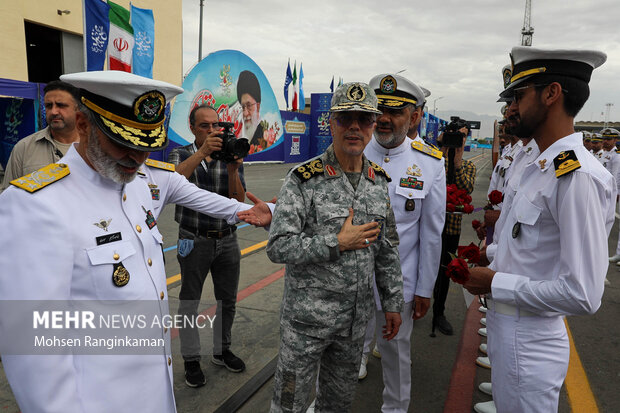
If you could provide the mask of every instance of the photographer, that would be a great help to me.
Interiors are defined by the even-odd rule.
[[[213,278],[214,292],[218,308],[213,330],[213,363],[222,366],[233,372],[242,372],[245,368],[245,363],[230,351],[231,331],[236,309],[236,300],[240,270],[240,250],[235,232],[236,228],[221,219],[216,219],[177,205],[174,219],[179,223],[179,236],[177,256],[181,270],[182,284],[179,296],[179,314],[196,317],[204,282],[209,271]],[[214,159],[214,152],[222,151],[223,135],[215,109],[209,105],[203,104],[194,108],[189,114],[190,128],[195,137],[195,143],[174,149],[169,156],[169,162],[175,164],[177,172],[183,175],[200,188],[242,201],[245,197],[245,184],[243,176],[243,159],[239,158],[230,162]],[[181,352],[185,362],[185,383],[191,387],[199,387],[205,384],[206,380],[200,366],[200,342],[197,328],[180,329]]]
[[[473,192],[476,173],[476,167],[472,162],[463,159],[464,146],[470,131],[468,122],[454,117],[452,122],[440,136],[441,149],[446,159],[447,177],[447,184],[456,184],[457,188],[466,190],[469,195]],[[451,260],[449,253],[456,253],[460,237],[462,215],[447,213],[444,229],[442,235],[442,243],[441,264],[433,293],[433,315],[432,324],[433,332],[436,328],[445,335],[452,335],[454,330],[444,314],[445,306],[450,280],[445,274],[445,267]],[[453,165],[450,165],[449,152],[452,147],[454,152]],[[455,138],[460,134],[460,142]]]

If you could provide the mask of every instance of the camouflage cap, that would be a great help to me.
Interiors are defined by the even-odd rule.
[[[374,92],[367,84],[358,82],[344,84],[338,87],[332,96],[330,112],[355,111],[367,112],[381,114],[382,112],[377,109],[378,101],[377,97]]]

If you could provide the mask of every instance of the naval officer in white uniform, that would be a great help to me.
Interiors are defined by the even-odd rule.
[[[445,220],[446,188],[444,162],[441,151],[406,136],[410,128],[421,114],[415,108],[424,103],[424,92],[416,85],[404,77],[393,74],[383,74],[372,78],[368,84],[376,93],[379,101],[378,108],[384,113],[377,118],[377,125],[372,139],[364,151],[365,156],[386,170],[392,180],[389,184],[389,193],[391,205],[394,212],[400,243],[398,248],[403,276],[405,307],[401,314],[402,322],[401,329],[394,339],[387,341],[377,334],[377,342],[381,357],[384,386],[382,412],[407,412],[410,400],[411,382],[411,337],[414,319],[422,318],[428,310],[439,266],[441,250],[441,236]],[[377,308],[375,324],[381,325],[384,316],[375,290]]]
[[[168,314],[165,272],[161,249],[162,238],[157,226],[152,192],[142,179],[134,179],[150,151],[164,149],[168,141],[163,125],[165,102],[183,90],[176,86],[123,72],[107,71],[65,75],[61,79],[81,88],[81,107],[76,119],[81,142],[72,147],[61,161],[14,181],[0,197],[0,223],[6,235],[0,239],[0,268],[0,300],[14,302],[56,300],[60,303],[81,300],[82,305],[93,299],[99,305],[106,304],[100,300],[146,300],[156,304],[155,316],[161,319]],[[93,412],[128,411],[175,412],[169,330],[163,327],[158,334],[166,345],[132,355],[115,353],[91,355],[74,351],[36,356],[27,348],[15,349],[12,319],[22,315],[0,312],[0,344],[5,372],[20,408],[26,412]],[[246,217],[250,223],[268,223],[270,216],[263,205],[250,209],[244,204],[229,205],[229,199],[221,197],[223,203],[193,199],[178,187],[168,191],[169,182],[164,179],[157,184],[165,186],[166,199],[203,205],[210,204],[214,214],[220,214],[235,222],[235,215]],[[172,178],[174,173],[165,171]]]
[[[519,185],[499,238],[496,256],[490,266],[473,268],[465,287],[473,294],[491,293],[487,314],[488,336],[488,353],[492,363],[493,398],[498,412],[557,412],[560,389],[567,372],[569,357],[569,343],[564,321],[564,315],[595,313],[600,306],[608,263],[606,259],[607,237],[613,223],[616,192],[615,179],[583,147],[581,134],[573,131],[574,118],[589,96],[589,82],[593,69],[604,63],[606,55],[598,51],[576,50],[543,50],[530,47],[516,47],[512,49],[514,68],[510,86],[501,94],[515,97],[512,106],[518,109],[520,121],[515,133],[520,137],[534,136],[541,154],[524,168]]]

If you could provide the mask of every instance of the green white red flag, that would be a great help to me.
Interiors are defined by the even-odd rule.
[[[109,58],[108,67],[111,70],[116,70],[132,72],[132,55],[134,47],[134,34],[133,29],[130,23],[130,11],[112,1],[108,1],[109,8],[109,17],[110,21],[108,41],[108,54]]]

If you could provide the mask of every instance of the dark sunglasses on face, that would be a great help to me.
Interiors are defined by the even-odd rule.
[[[367,128],[372,126],[376,121],[376,115],[371,113],[340,112],[335,116],[335,120],[338,126],[345,128],[350,127],[354,121],[357,121],[358,125],[363,128]]]

